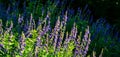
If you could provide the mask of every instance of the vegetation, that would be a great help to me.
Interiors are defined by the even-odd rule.
[[[93,22],[93,15],[92,17],[91,12],[88,8],[88,5],[87,5],[83,8],[78,8],[77,11],[76,11],[68,6],[69,7],[63,6],[67,4],[66,1],[62,1],[58,0],[56,1],[52,0],[52,1],[49,0],[44,3],[42,2],[44,1],[39,0],[31,1],[33,0],[20,1],[8,0],[10,6],[2,7],[1,6],[0,13],[0,57],[74,57],[99,57],[112,57],[114,56],[119,57],[120,51],[119,53],[120,44],[119,46],[120,40],[119,32],[115,29],[115,27],[110,25],[104,18],[100,18],[95,22]],[[20,2],[25,2],[22,4],[20,4]],[[2,2],[0,6],[4,5],[2,4]],[[72,0],[69,2],[71,3]],[[22,7],[19,6],[22,5]],[[2,0],[0,1],[3,2]]]

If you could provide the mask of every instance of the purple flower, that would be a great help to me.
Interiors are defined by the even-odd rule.
[[[91,42],[90,37],[89,26],[87,26],[87,29],[86,29],[84,37],[82,43],[80,44],[85,46],[81,46],[84,48],[80,50],[82,50],[82,55],[85,56],[86,56],[89,46],[90,42]]]
[[[23,52],[26,44],[25,43],[25,36],[23,32],[22,33],[20,40],[20,54],[22,55]]]
[[[35,22],[33,19],[32,13],[30,17],[29,29],[27,30],[32,30],[34,28]]]
[[[50,22],[49,15],[47,15],[45,19],[45,22],[43,23],[45,23],[43,28],[41,32],[40,33],[41,36],[45,35],[50,29]],[[48,24],[46,23],[47,21],[46,21],[48,18]],[[47,24],[47,25],[46,26],[46,24]]]
[[[75,53],[74,56],[78,56],[77,55],[84,57],[86,56],[89,46],[90,42],[91,42],[90,37],[89,26],[87,26],[87,28],[85,32],[84,38],[83,38],[81,43],[80,43],[76,41],[80,41],[80,39],[77,39],[75,42],[76,42],[76,48],[75,46],[76,50],[78,50],[78,53]],[[80,33],[80,36],[77,37],[80,38],[81,34]],[[76,51],[75,50],[75,52],[76,52]]]
[[[60,28],[59,33],[60,31],[59,36],[57,42],[57,47],[59,51],[62,44],[62,41],[64,37],[66,27],[66,23],[68,18],[67,15],[67,10],[66,13],[64,16],[63,20],[60,24]]]
[[[50,29],[48,25],[47,27],[44,27],[40,34],[42,36],[46,34],[49,30]]]
[[[37,40],[36,46],[40,48],[41,46],[41,36],[39,36],[38,35]]]
[[[21,17],[19,13],[18,23],[20,24],[23,20],[23,16]]]
[[[77,28],[75,23],[74,22],[73,29],[72,27],[70,38],[74,40],[76,38],[77,34]]]
[[[69,32],[66,32],[66,36],[64,44],[64,48],[67,49],[68,45],[68,43],[69,43],[71,39],[68,33]]]
[[[42,48],[41,36],[42,35],[38,35],[36,44],[35,49],[35,57],[38,57],[39,48]]]
[[[58,37],[59,36],[60,26],[60,18],[59,16],[55,26],[53,34],[55,34],[52,36],[56,37],[54,39],[54,52],[56,50]]]
[[[74,57],[78,57],[76,56],[80,53],[79,52],[76,48],[74,52]]]
[[[2,46],[3,47],[2,43],[1,45],[0,43],[0,51]]]

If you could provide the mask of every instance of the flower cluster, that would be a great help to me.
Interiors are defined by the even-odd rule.
[[[12,34],[12,35],[10,34],[12,40],[13,38],[15,42],[16,42],[14,47],[19,48],[17,49],[19,53],[17,53],[18,55],[14,55],[15,56],[21,55],[19,56],[35,56],[35,57],[43,55],[42,53],[49,54],[54,53],[54,56],[57,55],[61,56],[66,54],[63,54],[65,53],[70,54],[72,55],[69,55],[66,56],[86,56],[89,46],[90,42],[90,38],[89,25],[85,32],[84,38],[83,38],[82,42],[78,39],[81,39],[82,35],[78,35],[79,32],[77,31],[77,27],[76,23],[74,23],[73,28],[72,28],[70,33],[69,34],[66,30],[67,27],[66,26],[68,17],[67,16],[67,10],[64,16],[62,22],[60,16],[59,16],[57,20],[54,28],[52,29],[50,26],[50,16],[48,13],[45,19],[44,18],[43,22],[39,23],[37,27],[36,24],[34,23],[38,23],[34,21],[32,14],[31,15],[30,20],[28,24],[28,30],[26,31],[22,30],[24,31],[20,34],[20,32],[16,37],[14,32],[14,35],[12,31],[13,25],[13,24],[11,21],[9,28],[7,29],[8,30],[2,33],[7,33],[11,32]],[[19,16],[18,20],[18,24],[22,24],[23,22],[23,17],[21,17]],[[7,49],[8,49],[8,47],[4,47],[4,44],[6,44],[2,41],[1,47],[3,47]],[[23,30],[26,24],[22,25],[19,27],[23,27]],[[9,36],[9,34],[7,39],[10,40]],[[20,41],[18,41],[14,39],[18,39]],[[27,36],[30,34],[32,36]],[[1,23],[1,27],[2,29],[2,25]],[[9,25],[5,26],[8,27],[8,26]],[[11,40],[10,43],[12,43]],[[76,49],[75,50],[75,51],[72,50]],[[14,52],[15,54],[16,54],[16,52]],[[19,38],[14,38],[17,37]],[[63,53],[60,52],[65,52]],[[34,27],[35,25],[36,27]],[[70,53],[69,52],[70,49]],[[73,55],[72,54],[73,53],[74,53]],[[51,51],[52,50],[54,51]]]
[[[114,51],[118,51],[116,52],[119,56],[119,45],[118,41],[120,41],[119,34],[119,32],[114,31],[114,27],[107,23],[104,18],[101,18],[95,22],[93,22],[93,16],[91,16],[91,12],[88,8],[88,5],[85,6],[85,8],[78,8],[78,12],[73,9],[68,8],[64,7],[65,4],[73,3],[70,0],[69,3],[67,3],[67,0],[62,1],[58,0],[52,1],[52,2],[49,0],[44,4],[40,3],[42,2],[37,0],[35,1],[24,1],[23,5],[25,6],[20,11],[19,13],[19,4],[20,0],[18,1],[11,1],[9,6],[4,9],[3,8],[0,3],[0,18],[2,18],[3,20],[0,19],[0,57],[4,57],[2,56],[9,57],[53,57],[81,57],[92,56],[91,53],[92,51],[93,53],[93,57],[95,57],[99,53],[98,51],[102,50],[99,57],[102,57],[103,49],[103,47],[106,53],[103,55],[113,54]],[[22,11],[24,11],[20,14],[18,14]],[[95,53],[96,50],[98,53]],[[111,55],[107,56],[109,57]],[[31,15],[29,14],[32,13]],[[17,17],[18,15],[18,19]]]

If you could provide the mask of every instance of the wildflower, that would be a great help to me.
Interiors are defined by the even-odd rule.
[[[23,32],[22,33],[20,40],[20,55],[22,55],[24,51],[25,45],[26,45],[25,42],[25,36]]]
[[[71,31],[71,35],[69,36],[73,41],[75,39],[77,35],[77,30],[75,22]]]
[[[47,15],[44,21],[46,21],[43,23],[45,23],[43,28],[41,32],[40,31],[41,34],[40,35],[42,36],[47,33],[50,29],[50,19],[48,13]],[[48,24],[46,23],[47,21],[45,20],[48,20]]]
[[[0,44],[0,50],[4,47],[2,46],[4,45]]]
[[[29,28],[28,20],[27,23],[23,26],[23,30],[25,33],[25,37],[27,38],[31,36],[32,35],[30,31],[30,26]]]
[[[39,35],[37,38],[37,40],[35,48],[35,57],[38,57],[39,48],[43,47],[42,46],[41,40],[41,36]]]
[[[68,32],[66,32],[66,36],[64,44],[64,46],[65,50],[68,46],[68,42],[70,41],[69,37]]]
[[[67,17],[67,10],[66,13],[63,19],[63,20],[60,25],[60,35],[58,39],[57,44],[58,49],[59,51],[62,44],[62,42],[64,35],[66,27],[66,23],[68,18]]]
[[[80,47],[84,49],[80,49],[81,51],[81,55],[84,57],[86,56],[90,42],[91,42],[90,37],[89,26],[87,26],[87,29],[86,29],[84,37],[82,41],[81,45],[85,45]]]
[[[37,38],[37,41],[36,46],[40,48],[41,46],[41,37],[40,34]]]
[[[23,16],[21,17],[19,13],[18,23],[20,24],[23,20]]]
[[[55,36],[54,41],[54,52],[56,50],[58,37],[59,36],[60,24],[60,18],[59,16],[55,26],[54,31],[54,38]]]
[[[75,49],[74,53],[74,57],[77,57],[78,53],[79,55],[79,50]]]

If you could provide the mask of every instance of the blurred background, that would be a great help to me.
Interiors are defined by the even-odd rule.
[[[90,0],[62,0],[66,2],[66,5],[64,6],[68,7],[69,5],[69,7],[75,9],[76,11],[78,7],[83,8],[86,6],[84,5],[88,5],[88,10],[89,8],[91,10],[91,14],[93,15],[94,22],[95,21],[99,18],[102,17],[106,19],[109,23],[117,27],[119,31],[120,29],[120,0],[94,0],[96,1]],[[2,12],[3,13],[5,12],[1,10],[9,10],[9,6],[12,6],[16,0],[5,0],[0,0],[0,15],[1,17],[0,18],[5,17],[5,13],[3,16]],[[19,1],[17,5],[15,6],[18,6],[20,12],[23,12],[24,11],[23,7],[24,9],[23,5],[24,7],[24,1],[28,1],[26,3],[26,7],[28,2],[29,1],[35,1],[33,0],[17,0],[18,1]],[[47,0],[41,0],[42,3],[45,4]],[[12,8],[13,9],[16,7]]]
[[[70,6],[75,9],[77,9],[79,7],[84,8],[87,3],[88,5],[88,9],[92,10],[91,11],[91,13],[93,16],[94,21],[95,21],[101,17],[106,19],[109,23],[117,27],[119,31],[120,29],[120,0],[74,0],[72,1]],[[68,2],[69,4],[69,1]]]

